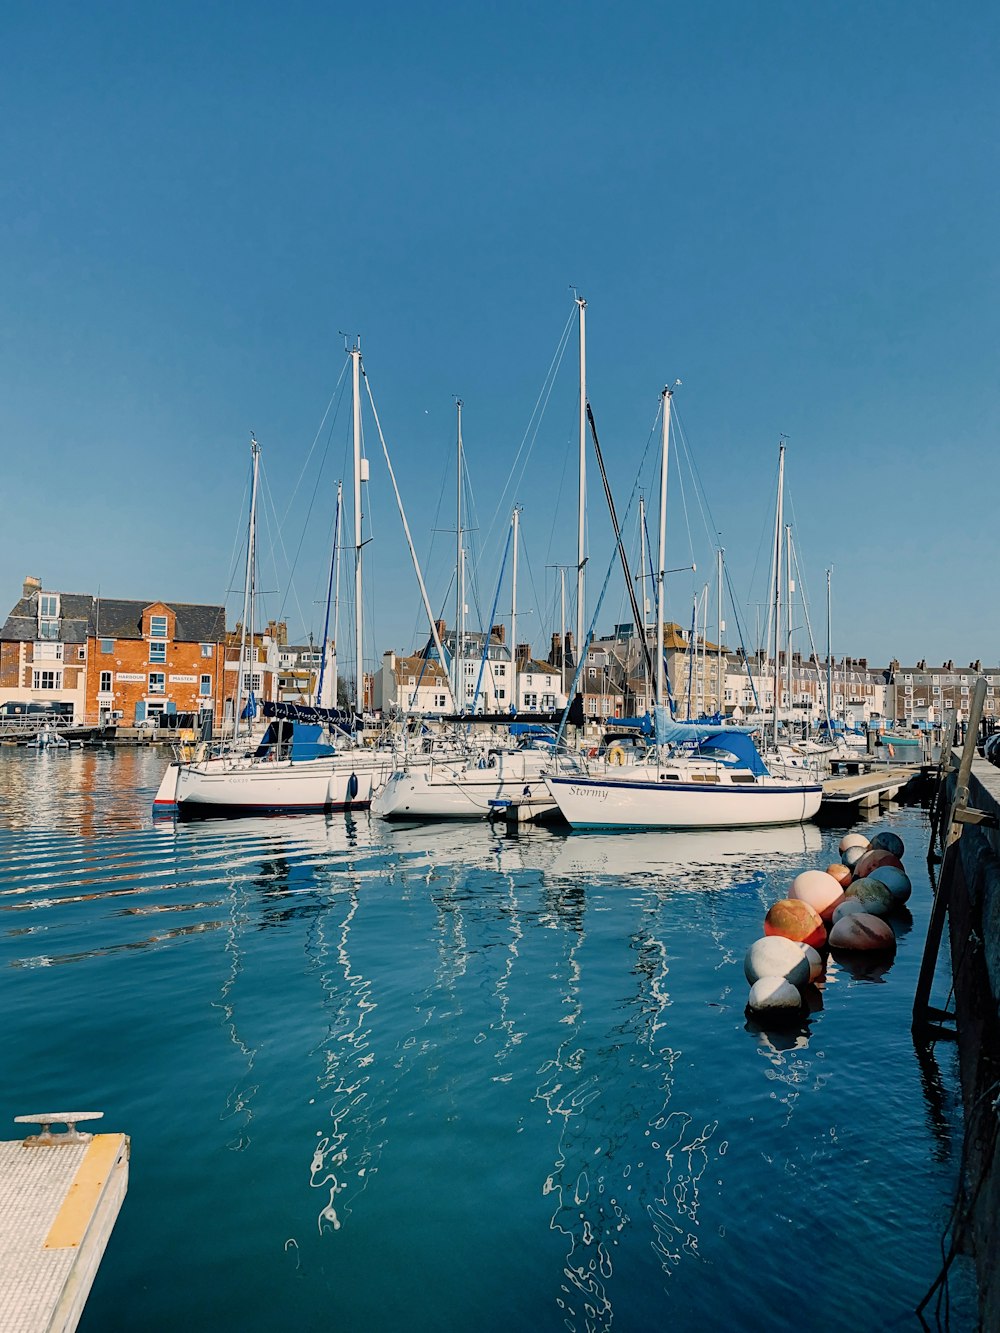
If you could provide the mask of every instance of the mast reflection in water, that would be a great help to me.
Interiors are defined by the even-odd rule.
[[[909,1039],[909,1012],[930,900],[919,853],[927,837],[919,811],[888,817],[909,847],[912,923],[889,970],[835,968],[798,1030],[769,1034],[746,1020],[742,960],[768,906],[800,870],[832,861],[837,837],[810,826],[748,834],[499,834],[484,826],[410,828],[341,816],[151,827],[148,812],[164,759],[154,752],[0,754],[0,929],[5,1029],[4,1116],[68,1102],[100,1108],[134,1139],[129,1196],[84,1316],[83,1330],[177,1327],[554,1330],[753,1327],[765,1309],[768,1328],[918,1326],[910,1313],[936,1276],[958,1168],[954,1053],[939,1046],[934,1070],[921,1069]],[[953,1327],[975,1322],[968,1275],[960,1260],[949,1279]],[[864,1284],[846,1281],[864,1254]]]

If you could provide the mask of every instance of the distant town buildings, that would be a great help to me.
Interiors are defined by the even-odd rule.
[[[316,644],[289,645],[286,622],[270,621],[265,630],[245,635],[240,624],[227,631],[223,606],[119,599],[51,590],[30,575],[0,631],[0,711],[27,707],[65,713],[79,722],[135,724],[167,714],[211,716],[215,724],[232,718],[236,698],[314,704],[318,699],[324,650]],[[848,656],[828,664],[818,656],[779,655],[777,667],[762,654],[747,656],[669,623],[664,630],[664,663],[676,717],[721,716],[741,722],[774,712],[775,698],[782,717],[812,726],[825,719],[828,705],[835,725],[939,727],[953,709],[959,722],[966,721],[976,680],[986,678],[986,719],[998,717],[1000,670],[980,663],[902,666],[895,658],[885,669]],[[548,658],[540,661],[527,643],[519,643],[512,658],[503,626],[463,634],[457,688],[453,673],[459,648],[454,630],[441,620],[436,626],[443,662],[432,634],[414,653],[384,652],[380,668],[363,679],[365,707],[382,713],[442,716],[457,711],[497,714],[562,711],[573,689],[582,696],[584,716],[595,724],[644,714],[652,702],[656,655],[655,632],[619,623],[612,634],[587,643],[579,673],[572,633],[552,635]],[[348,703],[343,680],[328,698]],[[336,664],[329,650],[325,670],[335,675]]]

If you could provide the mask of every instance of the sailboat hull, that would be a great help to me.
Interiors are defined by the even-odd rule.
[[[797,824],[813,818],[820,808],[823,786],[762,782],[752,785],[738,785],[650,781],[578,777],[548,777],[547,786],[564,817],[575,828],[597,828],[718,829],[742,827],[761,827]]]
[[[341,764],[335,767],[328,760],[260,762],[248,761],[241,762],[209,761],[198,764],[178,764],[174,782],[174,803],[178,819],[227,818],[251,815],[328,812],[342,810],[364,810],[369,808],[374,792],[386,774],[385,764],[365,764],[361,755],[356,765]]]

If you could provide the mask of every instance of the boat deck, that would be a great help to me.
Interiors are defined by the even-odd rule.
[[[121,1133],[98,1134],[49,1133],[47,1123],[68,1123],[64,1117],[31,1117],[31,1123],[47,1125],[42,1133],[22,1140],[0,1142],[0,1252],[5,1257],[0,1269],[0,1327],[7,1333],[67,1333],[76,1328],[127,1188],[130,1139]]]
[[[851,813],[852,806],[861,811],[877,809],[880,805],[895,798],[900,790],[922,774],[923,768],[919,765],[896,765],[867,772],[854,773],[846,776],[834,776],[824,780],[821,812],[829,812]]]

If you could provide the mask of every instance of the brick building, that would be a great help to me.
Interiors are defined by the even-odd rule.
[[[70,710],[77,723],[118,720],[129,726],[159,713],[206,713],[220,717],[225,699],[222,645],[225,635],[223,606],[97,598],[92,595],[47,591],[36,577],[24,581],[21,597],[0,629],[0,706],[26,703]]]

